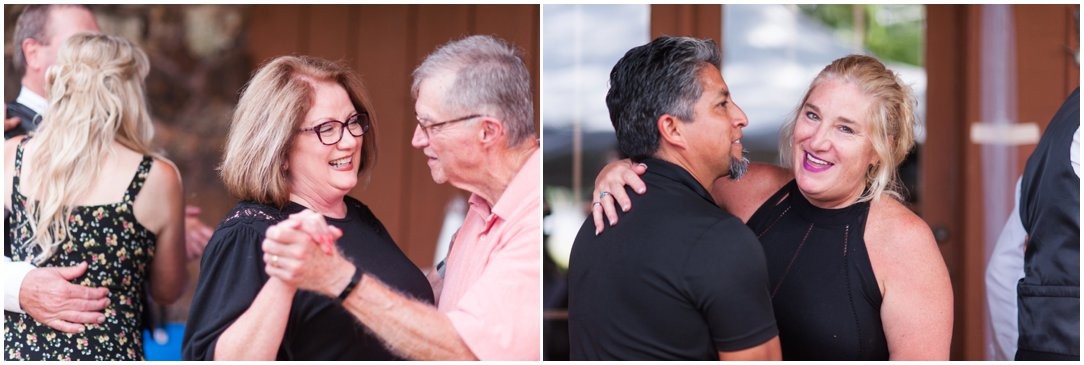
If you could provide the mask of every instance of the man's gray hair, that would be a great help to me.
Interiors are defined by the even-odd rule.
[[[480,113],[494,117],[502,121],[509,136],[508,145],[514,147],[525,141],[536,138],[533,119],[533,107],[530,75],[517,49],[507,42],[490,36],[474,35],[445,44],[429,55],[413,72],[412,96],[417,99],[421,83],[442,73],[451,73],[455,75],[448,94],[443,97],[442,106],[451,110],[467,113]]]

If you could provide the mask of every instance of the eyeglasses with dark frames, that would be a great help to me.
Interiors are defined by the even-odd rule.
[[[427,125],[422,122],[427,121],[427,120],[419,116],[416,116],[417,121],[419,126],[425,134],[427,138],[431,135],[431,131],[435,128],[448,124],[465,121],[485,116],[486,115],[480,114],[473,114],[470,115],[446,121],[433,123]]]
[[[344,122],[333,120],[327,121],[310,128],[300,128],[299,131],[306,132],[310,131],[315,133],[322,144],[327,145],[333,145],[339,143],[342,139],[344,130],[349,131],[350,135],[354,137],[362,137],[371,127],[368,114],[363,112],[351,116]]]

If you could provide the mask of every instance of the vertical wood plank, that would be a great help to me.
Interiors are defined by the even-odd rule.
[[[298,5],[257,5],[251,7],[247,35],[252,65],[254,69],[272,57],[285,54],[296,53],[303,53],[302,30],[302,20],[301,16],[305,7]]]
[[[919,185],[921,200],[919,204],[920,215],[933,229],[947,229],[947,238],[938,243],[953,282],[955,324],[953,330],[950,358],[955,359],[964,359],[965,328],[960,319],[964,317],[963,298],[965,294],[962,283],[965,277],[962,248],[968,238],[962,219],[963,196],[961,183],[963,179],[960,167],[963,163],[963,143],[967,138],[964,132],[963,89],[965,64],[963,57],[965,23],[967,19],[963,6],[953,5],[929,5],[927,9],[926,68],[928,83],[926,101],[927,105],[926,120],[927,135],[926,142],[922,147],[922,156],[937,156],[923,159],[920,165]]]
[[[306,31],[307,55],[319,57],[334,61],[347,60],[353,56],[356,42],[357,25],[350,23],[351,10],[357,6],[339,5],[312,5],[307,8],[305,25]]]
[[[710,4],[694,5],[690,4],[672,5],[653,4],[650,9],[650,28],[651,40],[663,35],[678,36],[685,36],[699,38],[708,38],[714,40],[718,43],[722,41],[722,6],[718,4]]]
[[[983,346],[985,335],[983,311],[985,300],[984,272],[985,268],[985,241],[992,238],[985,237],[983,223],[985,203],[982,190],[981,146],[970,141],[969,129],[973,123],[981,120],[981,89],[983,81],[980,74],[982,61],[981,50],[982,5],[978,6],[966,6],[966,22],[960,24],[967,26],[963,31],[965,35],[964,53],[962,59],[966,66],[963,73],[965,77],[962,81],[964,96],[962,100],[964,117],[954,122],[963,124],[964,130],[957,142],[964,147],[964,159],[960,164],[964,173],[962,180],[965,188],[961,188],[964,197],[963,224],[965,240],[959,254],[959,259],[962,265],[961,275],[955,284],[961,287],[960,294],[955,299],[961,309],[957,312],[956,325],[962,328],[963,345],[960,359],[975,360],[982,359],[985,353]]]

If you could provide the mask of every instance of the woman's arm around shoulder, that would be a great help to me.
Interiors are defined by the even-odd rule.
[[[711,189],[711,193],[717,205],[739,218],[743,222],[747,222],[760,206],[777,191],[793,178],[793,173],[780,166],[764,163],[750,163],[746,175],[736,180],[726,177],[715,180]]]
[[[890,360],[948,360],[953,324],[953,293],[946,265],[927,223],[898,201],[887,196],[883,196],[871,204],[865,237],[871,263],[882,293],[881,318],[888,343]]]
[[[157,238],[154,258],[152,262],[150,276],[151,284],[150,289],[153,297],[158,303],[167,304],[177,301],[186,286],[187,270],[185,265],[183,185],[178,170],[171,161],[161,158],[155,158],[142,189],[135,199],[133,210],[137,220],[155,234]]]

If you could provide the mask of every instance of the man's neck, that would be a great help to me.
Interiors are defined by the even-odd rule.
[[[491,207],[495,205],[509,185],[527,161],[538,148],[537,142],[526,142],[514,148],[499,152],[492,161],[483,165],[484,173],[480,175],[482,177],[475,188],[467,188],[463,189],[479,196],[487,202]]]
[[[664,147],[660,147],[653,157],[672,163],[684,169],[705,189],[710,191],[714,182],[720,176],[715,176],[709,171],[703,168],[705,164],[696,161],[676,151]]]

